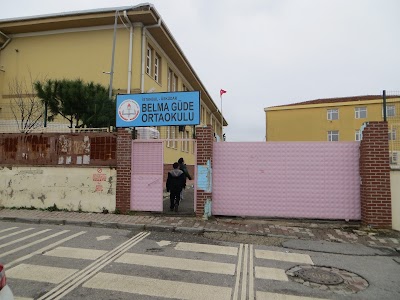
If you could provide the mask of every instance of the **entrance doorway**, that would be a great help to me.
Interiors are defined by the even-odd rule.
[[[193,139],[177,139],[171,140],[149,139],[147,140],[132,140],[132,147],[131,186],[131,201],[130,206],[132,211],[141,211],[161,213],[169,215],[195,215],[196,189],[196,176],[195,172],[196,152],[196,141]],[[183,157],[187,166],[191,179],[186,181],[186,187],[183,191],[183,199],[180,203],[178,212],[170,211],[170,195],[166,191],[166,182],[168,174],[173,168],[173,163],[178,161],[180,157]],[[185,142],[186,147],[182,147],[185,151],[176,145],[184,145]]]

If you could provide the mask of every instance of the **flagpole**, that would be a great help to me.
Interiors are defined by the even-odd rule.
[[[221,138],[220,136],[221,140],[222,142],[223,140],[223,120],[222,105],[222,94],[220,94],[221,102]]]

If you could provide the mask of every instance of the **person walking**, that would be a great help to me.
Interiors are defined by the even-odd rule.
[[[178,161],[179,165],[179,169],[184,172],[185,178],[185,187],[186,185],[186,179],[187,177],[190,181],[192,179],[188,171],[186,164],[185,165],[184,160],[181,156]],[[183,198],[183,189],[180,194],[180,199],[182,202]]]
[[[168,174],[166,185],[167,192],[170,192],[170,209],[171,211],[175,210],[176,213],[178,210],[180,199],[180,194],[183,188],[185,188],[186,183],[185,179],[185,175],[183,171],[179,169],[179,164],[180,163],[176,162],[173,165],[173,170],[169,171]]]

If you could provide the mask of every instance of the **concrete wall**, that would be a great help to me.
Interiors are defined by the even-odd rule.
[[[44,209],[55,205],[60,209],[79,211],[101,212],[106,209],[111,212],[115,211],[116,195],[116,167],[89,167],[85,168],[79,167],[22,167],[0,167],[0,206],[7,207],[32,207]]]
[[[390,174],[391,182],[391,188],[392,214],[392,228],[396,230],[400,231],[400,170],[392,170]]]

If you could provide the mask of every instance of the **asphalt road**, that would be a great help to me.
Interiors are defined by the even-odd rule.
[[[383,249],[372,249],[335,243],[331,244],[289,240],[275,240],[270,245],[263,239],[255,237],[247,240],[231,242],[235,239],[226,235],[203,236],[166,232],[145,232],[103,228],[0,222],[0,261],[5,265],[9,284],[17,299],[216,299],[284,299],[295,300],[318,299],[400,299],[400,267],[397,254]],[[287,272],[298,266],[308,269],[323,266],[346,278],[354,276],[343,283],[333,285],[300,283],[293,281],[294,277]],[[369,286],[354,294],[349,294],[346,282],[362,285],[364,278]],[[319,273],[319,278],[326,276]]]

